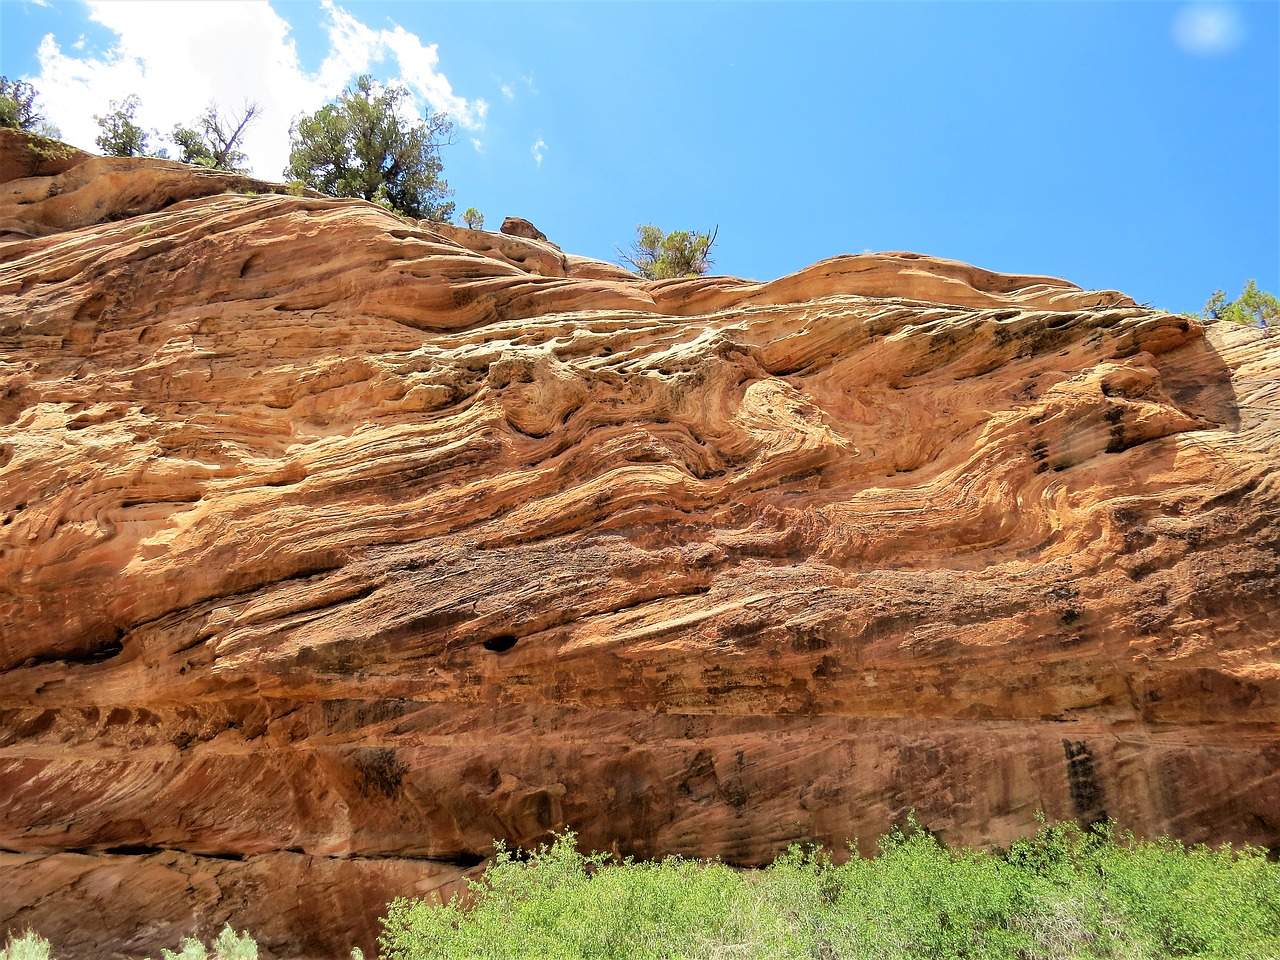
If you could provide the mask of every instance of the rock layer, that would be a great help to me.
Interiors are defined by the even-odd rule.
[[[1,185],[0,323],[0,849],[0,927],[39,926],[63,958],[137,955],[227,921],[256,930],[266,955],[332,957],[371,943],[386,898],[455,888],[500,839],[527,845],[571,825],[586,845],[645,857],[677,852],[757,865],[793,841],[868,842],[910,811],[949,842],[1000,843],[1050,817],[1115,818],[1140,832],[1280,847],[1280,387],[1280,341],[1257,331],[1215,328],[1052,278],[1009,275],[904,252],[834,258],[769,284],[717,277],[649,282],[537,239],[407,221],[368,203],[276,194],[274,186],[157,161],[92,159]]]

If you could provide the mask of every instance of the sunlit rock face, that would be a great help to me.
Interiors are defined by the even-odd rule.
[[[867,843],[911,811],[946,841],[997,844],[1033,828],[1037,812],[1201,840],[1280,845],[1280,339],[1153,311],[1121,294],[904,253],[836,257],[769,284],[720,277],[650,282],[535,239],[403,220],[369,203],[274,194],[275,186],[158,161],[78,159],[64,170],[0,182],[0,589],[0,919],[0,925],[39,928],[68,959],[138,955],[228,922],[255,929],[266,957],[335,957],[371,942],[388,897],[454,890],[500,839],[527,846],[571,825],[586,846],[649,858],[673,852],[757,865],[796,840]]]

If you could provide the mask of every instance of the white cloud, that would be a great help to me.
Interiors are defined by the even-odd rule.
[[[500,86],[500,92],[505,99],[509,101],[514,101],[516,94],[513,85],[509,83],[502,83]]]
[[[484,153],[484,143],[478,138],[473,138],[470,139],[474,150],[478,153]]]
[[[381,42],[395,54],[400,68],[400,77],[436,111],[447,113],[465,128],[476,129],[482,128],[489,105],[482,98],[470,101],[455,94],[447,77],[438,70],[438,48],[436,44],[423,44],[418,36],[397,25],[393,30],[380,31]]]
[[[545,152],[548,146],[540,136],[533,144],[531,148],[531,153],[537,167],[541,168],[543,161]]]
[[[414,97],[414,108],[448,113],[462,128],[483,129],[488,104],[457,95],[439,65],[438,48],[401,27],[374,30],[330,0],[322,0],[329,49],[317,72],[303,70],[289,24],[264,0],[192,0],[179,4],[150,3],[145,0],[88,0],[90,19],[115,33],[115,44],[101,56],[77,55],[64,50],[51,33],[43,38],[36,53],[41,72],[34,78],[47,116],[73,144],[92,150],[98,130],[92,116],[106,111],[109,102],[137,93],[141,101],[137,122],[167,134],[177,122],[191,123],[210,101],[232,112],[251,101],[260,104],[260,115],[246,132],[245,148],[256,175],[279,180],[288,157],[289,125],[297,115],[317,109],[359,74],[393,57],[399,72],[384,71],[387,80],[402,82]]]
[[[1233,6],[1225,4],[1195,4],[1182,7],[1175,15],[1172,30],[1175,41],[1184,51],[1197,55],[1210,56],[1228,53],[1236,49],[1243,40],[1244,29],[1239,13]]]

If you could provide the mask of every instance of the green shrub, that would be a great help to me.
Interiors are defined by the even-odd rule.
[[[38,94],[34,86],[29,82],[20,80],[10,80],[8,76],[0,76],[0,127],[4,127],[39,132],[45,121],[36,104]]]
[[[291,152],[284,176],[330,196],[363,198],[409,217],[449,222],[455,209],[443,171],[440,148],[448,144],[454,128],[447,115],[415,107],[411,93],[401,85],[384,85],[363,74],[333,101],[311,114],[298,117],[291,128]]]
[[[1164,960],[1175,957],[1257,960],[1280,957],[1280,868],[1257,849],[1184,847],[1171,840],[1144,842],[1106,827],[1086,831],[1072,824],[1047,826],[1000,852],[947,848],[911,821],[882,840],[877,857],[851,856],[838,865],[825,851],[793,847],[762,871],[740,872],[718,863],[670,858],[656,863],[617,862],[604,855],[578,853],[571,832],[523,856],[502,849],[470,893],[470,904],[398,900],[391,905],[380,941],[384,960],[491,958],[779,958],[783,960],[1103,960]]]
[[[698,276],[706,273],[712,263],[710,253],[718,234],[718,229],[707,232],[673,231],[669,233],[654,225],[639,225],[636,238],[628,251],[619,250],[620,261],[647,279],[665,279]]]
[[[722,864],[674,857],[651,863],[580,854],[572,832],[522,855],[502,847],[464,901],[396,900],[383,921],[380,960],[877,960],[1277,960],[1280,956],[1280,867],[1257,848],[1186,846],[1171,840],[1143,841],[1105,825],[1087,830],[1072,824],[1047,825],[1003,851],[949,849],[912,821],[882,839],[877,857],[850,856],[839,864],[823,849],[791,847],[765,870],[739,871]],[[189,937],[177,952],[162,950],[162,960],[258,960],[255,941],[226,926],[209,947]],[[32,932],[8,939],[0,960],[49,960],[49,943]],[[357,948],[350,960],[365,960]]]
[[[246,130],[261,112],[258,104],[246,104],[239,114],[227,114],[211,103],[191,127],[177,124],[170,137],[180,152],[177,159],[181,162],[206,168],[241,173],[246,172],[247,157],[242,148]]]
[[[94,141],[104,156],[125,157],[146,156],[149,152],[149,133],[133,121],[140,106],[139,97],[131,95],[120,101],[111,101],[108,112],[103,115],[94,115],[94,119],[101,131]]]
[[[213,942],[213,960],[257,960],[258,954],[257,944],[247,932],[238,935],[229,925],[225,925]],[[166,950],[161,951],[162,960],[209,960],[209,952],[200,940],[193,938],[186,938],[177,952]]]
[[[161,960],[207,960],[207,950],[202,942],[194,938],[185,938],[177,952],[165,949],[161,950]]]
[[[49,960],[50,948],[48,941],[29,930],[17,936],[9,934],[4,948],[0,950],[0,960]]]
[[[1225,291],[1216,290],[1206,303],[1201,315],[1208,321],[1225,321],[1249,326],[1268,327],[1280,326],[1280,300],[1273,294],[1260,290],[1255,280],[1250,279],[1237,299],[1228,302]]]

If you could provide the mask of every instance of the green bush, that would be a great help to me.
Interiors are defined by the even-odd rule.
[[[705,274],[712,263],[710,253],[718,235],[718,229],[708,232],[673,231],[669,233],[654,225],[639,225],[636,238],[628,251],[619,250],[620,261],[648,280],[699,276]]]
[[[912,822],[881,840],[879,856],[836,863],[824,851],[793,847],[765,870],[742,873],[718,863],[669,858],[656,863],[617,862],[602,854],[580,855],[571,832],[523,856],[501,848],[481,880],[472,884],[469,905],[398,899],[390,906],[381,942],[383,960],[490,958],[750,958],[792,960],[1068,960],[1163,960],[1174,957],[1258,960],[1280,957],[1280,868],[1257,849],[1186,847],[1169,840],[1147,842],[1103,828],[1086,831],[1071,824],[1050,826],[1000,852],[947,848]]]
[[[1227,301],[1225,291],[1216,290],[1206,303],[1201,315],[1208,321],[1227,321],[1248,326],[1267,327],[1280,326],[1280,299],[1268,292],[1260,290],[1255,280],[1250,279],[1236,300]]]
[[[242,148],[248,126],[259,116],[260,108],[257,104],[246,104],[239,114],[225,114],[215,105],[210,104],[192,127],[177,124],[170,137],[180,152],[177,159],[181,162],[206,168],[238,173],[247,172],[247,157]]]
[[[391,903],[380,942],[382,960],[856,960],[1277,960],[1280,956],[1280,867],[1257,848],[1186,847],[1172,840],[1143,841],[1105,825],[1087,831],[1073,824],[1050,825],[1000,851],[947,848],[912,821],[882,839],[877,857],[851,856],[839,865],[821,849],[792,847],[764,870],[740,871],[721,864],[673,857],[652,863],[581,854],[571,832],[524,855],[501,847],[465,903],[401,899]],[[162,950],[162,960],[257,960],[258,948],[248,934],[236,934],[228,925],[209,947],[189,937],[177,952]],[[0,960],[49,960],[49,943],[31,932],[9,938]]]
[[[49,960],[49,953],[50,947],[48,941],[29,930],[23,934],[16,936],[9,934],[4,948],[0,950],[0,960]]]
[[[330,196],[364,198],[410,217],[449,223],[455,211],[447,182],[443,179],[440,149],[450,143],[454,125],[447,115],[415,108],[411,94],[404,86],[380,84],[368,75],[362,75],[333,101],[312,114],[299,117],[291,127],[291,152],[284,176]]]
[[[258,950],[256,942],[246,933],[238,934],[227,924],[214,941],[212,953],[213,960],[257,960]],[[200,940],[193,938],[186,938],[177,952],[166,950],[161,951],[161,960],[209,960],[209,952]]]
[[[51,127],[45,121],[36,104],[38,93],[31,83],[20,80],[10,80],[8,76],[0,76],[0,127],[13,128],[35,132],[47,136],[51,135]]]
[[[101,131],[94,141],[104,156],[124,157],[147,156],[149,152],[149,133],[133,121],[141,104],[137,95],[130,95],[122,101],[111,101],[108,112],[103,115],[94,115],[94,119]]]

